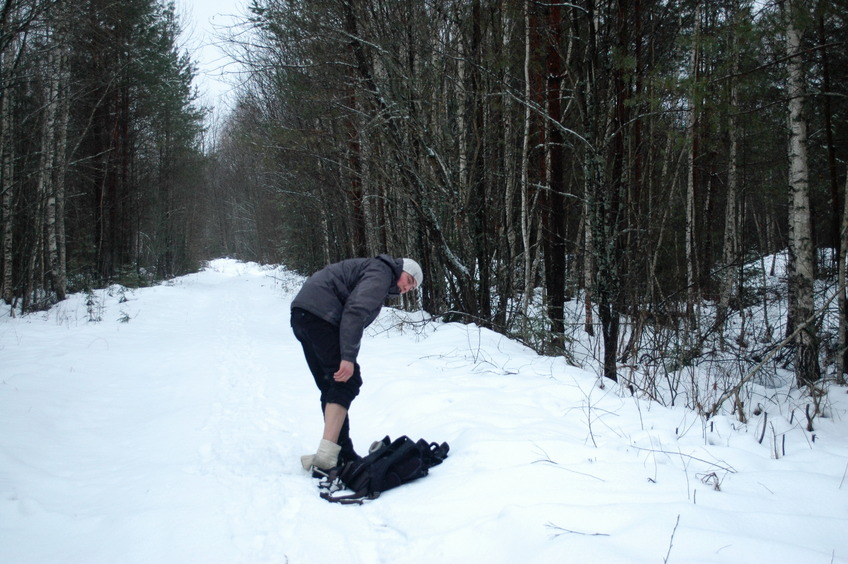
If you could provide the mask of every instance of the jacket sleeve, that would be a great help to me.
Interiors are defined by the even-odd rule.
[[[381,261],[376,260],[364,270],[360,279],[348,298],[343,310],[339,329],[341,360],[356,361],[360,347],[361,340],[364,330],[377,316],[391,288],[396,282],[393,278],[393,273],[390,267]]]

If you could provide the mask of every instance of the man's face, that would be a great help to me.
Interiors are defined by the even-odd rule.
[[[416,287],[416,283],[413,277],[408,272],[403,272],[397,284],[401,294],[403,294],[415,288]]]

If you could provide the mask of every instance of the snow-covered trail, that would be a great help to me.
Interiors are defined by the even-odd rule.
[[[89,561],[111,562],[236,561],[239,521],[233,506],[244,504],[228,486],[230,477],[260,465],[255,471],[279,476],[281,452],[274,443],[285,438],[271,425],[279,406],[267,400],[266,387],[282,380],[262,357],[273,351],[288,355],[281,342],[283,303],[277,316],[266,310],[274,289],[261,272],[253,272],[258,282],[232,274],[229,283],[221,283],[218,275],[206,272],[140,292],[121,304],[102,303],[102,322],[90,325],[84,301],[76,297],[60,305],[42,322],[33,318],[27,322],[40,325],[38,333],[27,332],[16,339],[14,326],[3,332],[3,363],[15,367],[15,374],[4,374],[4,385],[14,397],[18,417],[27,421],[27,431],[11,449],[26,481],[13,489],[29,493],[3,509],[17,511],[25,520],[44,521],[48,529],[23,529],[33,538],[16,538],[15,544],[29,547],[32,562]],[[120,313],[130,316],[129,323],[115,323]],[[292,421],[281,419],[275,425],[284,426]]]
[[[369,330],[360,355],[366,385],[352,409],[352,435],[360,452],[385,434],[450,442],[451,456],[428,477],[362,506],[339,506],[320,500],[313,480],[300,468],[299,456],[315,448],[321,431],[319,399],[289,325],[288,306],[300,280],[280,270],[221,260],[204,271],[155,288],[103,296],[94,310],[103,320],[91,324],[84,296],[74,296],[46,314],[17,319],[0,318],[0,563],[260,563],[344,561],[354,563],[660,562],[670,553],[669,562],[848,562],[848,482],[848,437],[844,402],[834,394],[832,419],[820,421],[815,444],[801,427],[773,414],[768,421],[786,440],[787,456],[773,461],[768,445],[759,445],[757,429],[720,416],[707,423],[687,410],[637,401],[610,384],[600,389],[594,376],[556,359],[542,357],[494,333],[471,326],[415,323],[416,317],[387,310]]]

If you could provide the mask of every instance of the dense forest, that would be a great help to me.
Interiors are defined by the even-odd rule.
[[[738,387],[769,361],[792,370],[797,384],[815,397],[822,381],[844,382],[846,348],[845,257],[848,234],[848,59],[845,0],[754,2],[743,0],[580,0],[564,3],[519,0],[252,0],[243,20],[220,38],[240,67],[237,101],[220,126],[208,131],[192,85],[196,69],[179,45],[181,27],[173,4],[157,0],[3,0],[0,18],[2,257],[1,297],[14,313],[44,309],[70,293],[113,284],[145,284],[194,270],[206,259],[224,255],[287,266],[304,274],[337,259],[386,253],[417,258],[428,280],[411,304],[446,320],[472,322],[519,339],[541,352],[569,357],[576,330],[598,337],[601,375],[648,394],[679,367],[729,358],[709,400],[690,393],[686,403],[708,414],[729,399],[741,404]],[[762,284],[779,255],[787,259],[779,295]],[[649,383],[627,377],[636,365],[656,375]],[[783,304],[779,320],[770,316],[770,303]]]

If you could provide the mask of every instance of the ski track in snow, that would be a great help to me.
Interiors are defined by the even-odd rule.
[[[99,323],[89,323],[84,297],[75,296],[45,314],[0,322],[0,562],[135,563],[261,563],[346,561],[356,563],[660,562],[669,554],[669,562],[848,562],[848,485],[843,475],[848,465],[844,391],[833,394],[833,419],[818,421],[817,443],[797,424],[775,415],[769,420],[785,434],[788,456],[773,461],[769,446],[757,443],[757,421],[744,426],[729,417],[717,417],[707,423],[690,411],[635,400],[611,383],[599,389],[596,377],[557,358],[539,357],[521,345],[474,326],[414,323],[419,317],[386,309],[366,334],[360,357],[365,384],[351,411],[353,439],[360,453],[384,434],[451,443],[450,457],[425,478],[358,507],[330,504],[319,498],[315,482],[300,468],[300,456],[315,449],[322,429],[318,394],[289,326],[289,303],[299,279],[278,270],[219,259],[202,272],[157,287],[126,293],[127,302],[103,293]]]

